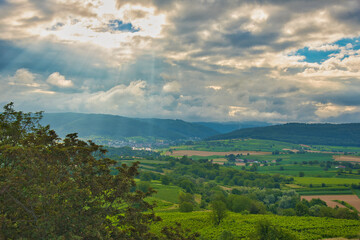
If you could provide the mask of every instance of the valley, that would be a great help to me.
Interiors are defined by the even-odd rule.
[[[360,225],[357,221],[343,219],[359,219],[360,201],[360,166],[358,162],[360,155],[360,147],[320,145],[308,145],[277,141],[246,138],[240,139],[202,141],[192,141],[188,143],[155,150],[156,158],[147,157],[145,158],[128,156],[128,160],[119,160],[119,162],[127,164],[139,160],[141,173],[137,181],[140,185],[144,184],[158,191],[149,200],[158,204],[155,210],[163,218],[163,222],[152,227],[156,233],[162,224],[174,224],[177,220],[193,232],[199,232],[207,239],[220,239],[223,232],[229,231],[236,239],[241,238],[250,239],[256,228],[259,219],[267,219],[271,222],[277,224],[300,239],[316,239],[340,237],[352,238],[357,237],[360,230]],[[209,212],[213,201],[222,201],[226,204],[229,214],[218,226],[211,224]],[[181,194],[188,194],[188,202],[191,207],[184,212],[182,206]],[[239,202],[239,206],[231,205]]]

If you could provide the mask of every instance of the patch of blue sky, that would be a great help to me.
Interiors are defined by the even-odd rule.
[[[130,23],[124,23],[123,21],[119,20],[115,19],[117,20],[110,20],[108,25],[110,29],[114,30],[115,31],[131,32],[133,32],[131,33],[140,31],[140,29],[138,28],[134,28],[134,26]]]
[[[360,37],[355,37],[357,38],[345,38],[338,41],[333,44],[335,44],[341,47],[345,47],[349,44],[353,45],[352,46],[352,49],[357,50],[359,50],[360,48]]]
[[[296,55],[300,55],[305,57],[304,62],[315,63],[321,63],[325,61],[330,58],[332,54],[338,53],[341,51],[339,50],[320,51],[314,50],[310,50],[308,49],[310,48],[306,47],[302,49],[301,49],[296,52]]]
[[[304,62],[315,63],[321,63],[325,61],[333,56],[333,54],[336,54],[340,52],[340,49],[329,50],[325,51],[315,50],[311,50],[307,47],[300,49],[294,54],[297,55],[303,56],[305,57]],[[330,45],[336,45],[340,47],[345,47],[350,45],[347,44],[351,44],[351,49],[355,50],[359,50],[360,48],[360,37],[355,37],[357,38],[344,38],[333,43]]]

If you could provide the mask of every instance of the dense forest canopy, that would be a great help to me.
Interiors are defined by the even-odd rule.
[[[207,139],[211,140],[228,139],[245,138],[264,139],[275,140],[300,144],[332,145],[345,146],[360,146],[360,123],[342,124],[316,124],[294,123],[289,123],[287,124],[280,125],[243,129],[237,130],[230,133],[214,136]]]

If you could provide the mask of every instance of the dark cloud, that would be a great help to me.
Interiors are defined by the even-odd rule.
[[[354,113],[347,113],[339,115],[340,116],[326,118],[322,120],[323,122],[338,123],[356,123],[360,122],[357,120],[360,119],[360,112],[356,112]]]
[[[314,100],[324,104],[330,103],[342,106],[360,106],[360,98],[359,91],[353,90],[347,90],[349,91],[341,92],[330,92],[326,94],[321,94],[313,97]]]
[[[31,69],[31,72],[40,73],[45,77],[54,72],[60,72],[67,77],[77,79],[81,82],[85,80],[93,79],[94,82],[93,89],[105,88],[109,88],[114,84],[113,81],[110,83],[105,80],[108,79],[118,79],[119,71],[115,68],[107,67],[107,63],[97,55],[96,50],[89,52],[85,46],[79,48],[75,50],[71,46],[60,44],[52,44],[45,42],[39,42],[32,44],[24,44],[5,41],[0,41],[0,50],[3,54],[0,60],[0,71],[10,74],[21,68]],[[101,82],[96,83],[96,81],[103,81]]]
[[[339,8],[335,10],[336,9],[332,10],[333,17],[339,21],[343,21],[347,22],[351,24],[359,24],[360,22],[360,2],[356,0],[348,0],[350,1],[342,2]]]
[[[225,35],[225,37],[232,46],[240,48],[248,48],[256,46],[267,45],[271,44],[277,38],[278,34],[274,33],[256,34],[249,32],[240,31],[235,33]]]

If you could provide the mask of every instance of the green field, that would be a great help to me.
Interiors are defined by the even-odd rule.
[[[355,153],[357,156],[360,152],[360,147],[344,146],[336,146],[318,145],[311,145],[311,149],[313,150],[322,151],[341,152]]]
[[[328,161],[334,161],[333,156],[332,154],[320,153],[307,153],[303,154],[288,154],[268,155],[258,155],[244,156],[244,158],[259,160],[264,161],[262,160],[271,161],[280,158],[283,160],[279,163],[289,163],[293,164],[295,162],[299,163],[299,164],[304,161],[308,162],[311,161],[325,162]]]
[[[152,181],[151,183],[151,187],[158,193],[153,194],[153,197],[169,202],[174,203],[178,203],[178,195],[181,190],[182,192],[182,189],[180,187],[172,185],[163,185],[157,181]]]
[[[350,153],[359,154],[360,152],[360,147],[344,146],[337,146],[315,145],[311,145],[307,147],[296,144],[278,141],[272,140],[248,139],[234,139],[230,140],[225,140],[203,141],[196,142],[192,145],[184,145],[173,147],[171,149],[182,150],[191,150],[214,151],[268,151],[272,152],[277,150],[278,151],[283,151],[283,149],[289,149],[302,150],[300,149],[308,150],[330,152],[346,152]],[[165,151],[167,149],[160,149]]]
[[[224,151],[222,152],[229,151],[269,151],[271,152],[276,150],[281,151],[285,148],[290,149],[301,149],[301,145],[270,140],[248,139],[237,139],[235,140],[227,140],[207,141],[203,141],[197,142],[193,145],[184,145],[173,147],[171,149],[182,150],[188,150],[211,151]]]
[[[165,164],[169,162],[167,161],[155,160],[141,159],[137,159],[135,160],[121,160],[121,164],[122,163],[130,164],[138,161],[139,162],[142,164]]]
[[[325,183],[327,185],[342,185],[346,184],[349,185],[354,184],[358,184],[360,183],[360,179],[356,179],[340,178],[326,178],[306,177],[294,177],[294,182],[297,184],[305,186],[309,186],[311,184],[314,186],[321,186],[322,183]]]
[[[254,230],[257,222],[263,219],[267,219],[275,225],[287,230],[298,236],[299,239],[308,240],[341,237],[346,237],[350,238],[359,237],[360,229],[360,222],[356,220],[334,219],[329,218],[307,217],[291,217],[271,215],[245,215],[233,213],[229,213],[228,217],[218,226],[214,226],[211,222],[209,216],[209,212],[194,212],[190,213],[160,213],[158,214],[164,221],[152,225],[152,232],[159,233],[162,227],[177,222],[181,223],[183,227],[188,229],[193,232],[195,231],[200,233],[203,239],[218,239],[221,233],[225,230],[230,231],[235,237],[235,239],[251,239],[250,235]]]
[[[306,177],[307,176],[320,177],[330,177],[334,176],[337,172],[326,171],[322,170],[324,169],[318,166],[298,165],[282,164],[284,165],[272,166],[267,166],[259,167],[258,170],[259,173],[268,173],[272,174],[277,173],[284,175],[294,176],[299,176],[299,172],[305,172]]]

